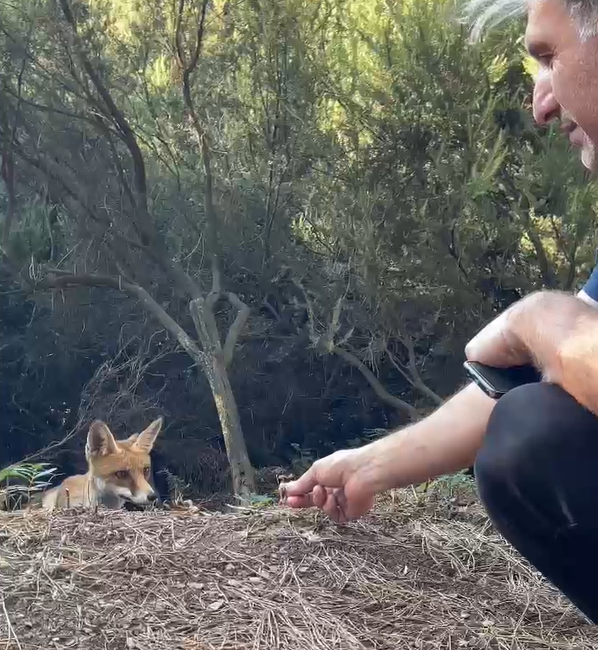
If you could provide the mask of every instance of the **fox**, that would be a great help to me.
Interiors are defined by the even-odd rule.
[[[74,507],[95,507],[101,505],[113,510],[122,509],[127,503],[139,506],[147,506],[157,500],[157,494],[149,481],[151,473],[150,454],[163,425],[163,418],[161,417],[152,422],[146,429],[123,440],[116,440],[106,423],[98,419],[91,423],[88,433],[85,450],[88,469],[86,474],[71,476],[63,480],[61,484],[45,492],[42,497],[42,509],[49,510]]]

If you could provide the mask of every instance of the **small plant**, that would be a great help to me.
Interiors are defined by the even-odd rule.
[[[305,472],[312,465],[315,460],[315,455],[311,449],[304,449],[295,443],[291,443],[291,447],[295,450],[296,456],[292,459],[290,468],[292,474],[299,476]]]
[[[46,463],[20,463],[0,469],[0,508],[11,509],[18,509],[24,502],[28,502],[33,494],[41,491],[50,485],[51,480],[57,470]]]
[[[273,507],[276,505],[276,501],[271,497],[267,495],[252,494],[249,499],[248,506],[254,508],[262,508],[264,509]]]
[[[157,472],[165,476],[167,483],[171,500],[175,504],[179,504],[187,500],[190,495],[191,485],[175,474],[166,468]]]

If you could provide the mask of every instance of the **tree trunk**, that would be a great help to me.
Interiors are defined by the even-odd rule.
[[[211,357],[211,366],[203,368],[211,388],[220,421],[227,454],[230,466],[234,492],[237,497],[248,500],[255,491],[254,473],[249,459],[240,421],[238,409],[222,354],[217,353]]]
[[[204,352],[203,369],[210,385],[218,413],[230,465],[234,492],[240,499],[248,499],[255,490],[254,474],[249,458],[237,406],[228,375],[226,354],[221,344],[217,324],[214,315],[214,305],[221,294],[211,293],[205,298],[191,300],[190,311]]]

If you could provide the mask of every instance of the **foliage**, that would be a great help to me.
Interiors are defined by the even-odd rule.
[[[44,463],[38,464],[29,464],[25,463],[23,464],[14,465],[1,469],[0,470],[0,483],[7,482],[13,480],[21,480],[30,485],[35,484],[40,478],[51,475],[56,469],[43,469],[48,465]]]
[[[232,458],[232,482],[238,482],[245,444],[253,466],[300,464],[376,430],[389,430],[424,415],[460,384],[463,343],[489,318],[534,288],[578,289],[594,262],[596,189],[553,128],[536,129],[527,113],[532,80],[516,26],[495,33],[482,44],[472,45],[451,0],[389,1],[342,0],[266,2],[262,0],[156,3],[145,0],[29,0],[0,8],[0,109],[2,252],[0,409],[7,414],[4,456],[15,459],[69,435],[67,443],[46,455],[66,466],[81,458],[81,434],[92,417],[109,417],[117,430],[135,428],[150,410],[168,415],[162,461],[183,483],[224,484],[221,455]]]
[[[20,463],[0,469],[0,503],[3,507],[19,506],[23,500],[28,500],[32,494],[44,490],[49,484],[57,469],[48,465],[47,463]]]

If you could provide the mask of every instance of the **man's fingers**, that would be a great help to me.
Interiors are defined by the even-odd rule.
[[[324,487],[320,485],[315,486],[311,496],[312,496],[312,502],[315,507],[322,509],[327,501],[328,495],[329,490]]]
[[[511,330],[511,324],[514,313],[511,309],[499,315],[472,338],[465,348],[465,355],[468,360],[499,367],[508,367],[512,365],[519,365],[530,361],[529,352],[522,346]]]
[[[292,508],[307,508],[316,507],[322,509],[328,497],[328,491],[324,487],[317,485],[311,493],[305,494],[298,494],[290,495],[286,492],[283,485],[280,490],[281,503]]]
[[[327,493],[327,497],[322,509],[333,521],[338,522],[340,517],[340,514],[336,497],[333,491]]]
[[[336,500],[339,513],[340,516],[339,521],[343,523],[348,520],[347,512],[348,508],[347,500],[344,490],[345,489],[339,488],[334,490],[334,495]]]
[[[329,518],[338,523],[345,523],[356,516],[347,498],[343,488],[326,488],[320,485],[316,485],[311,493],[302,495],[293,495],[282,497],[282,502],[287,506],[291,508],[308,508],[315,507],[323,511]],[[363,510],[367,511],[371,505]]]
[[[280,492],[288,497],[305,495],[311,493],[314,488],[317,484],[315,472],[313,466],[300,477],[297,480],[286,483],[280,484]]]
[[[283,498],[282,503],[287,506],[291,508],[310,508],[316,506],[313,502],[312,494],[308,494],[306,495],[298,495],[290,496]]]

